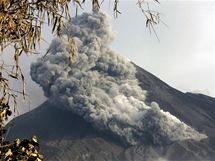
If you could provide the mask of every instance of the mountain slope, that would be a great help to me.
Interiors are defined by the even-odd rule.
[[[35,134],[38,136],[41,142],[42,151],[47,161],[68,161],[72,160],[89,161],[131,161],[135,160],[140,161],[153,161],[162,158],[168,159],[174,161],[201,161],[205,159],[215,160],[215,139],[212,137],[215,136],[215,114],[215,99],[207,96],[187,93],[185,94],[169,86],[148,72],[135,65],[137,71],[136,76],[140,83],[141,87],[148,91],[147,98],[147,102],[155,101],[159,103],[161,108],[175,115],[183,121],[199,130],[204,131],[210,138],[198,142],[191,140],[175,142],[171,144],[162,146],[157,146],[152,144],[131,146],[127,147],[120,143],[118,139],[99,132],[88,123],[81,117],[67,110],[63,110],[48,101],[30,112],[18,117],[13,120],[14,124],[10,131],[9,136],[10,139],[14,139],[18,137],[27,138]]]
[[[214,136],[215,132],[215,98],[214,98],[200,94],[185,93],[185,94],[171,87],[154,76],[148,72],[137,66],[136,65],[137,72],[136,76],[140,82],[140,86],[148,92],[147,100],[146,101],[150,103],[150,102],[155,101],[158,103],[163,110],[168,111],[175,116],[184,122],[199,130],[204,132],[209,136]]]

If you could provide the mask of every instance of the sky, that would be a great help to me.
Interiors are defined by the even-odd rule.
[[[215,26],[215,1],[177,1],[163,0],[160,5],[154,3],[150,3],[150,7],[155,10],[160,12],[161,19],[167,26],[161,23],[156,29],[160,41],[158,41],[155,35],[150,33],[145,26],[145,19],[143,15],[136,4],[136,1],[121,0],[119,4],[119,10],[123,13],[116,18],[118,19],[112,18],[113,29],[116,34],[112,47],[118,51],[124,56],[129,58],[133,62],[156,76],[171,86],[183,92],[194,92],[201,93],[215,97],[215,34],[214,30]],[[32,81],[29,75],[30,63],[36,60],[38,56],[23,56],[21,61],[21,65],[26,76],[27,90],[30,99],[27,100],[22,106],[21,113],[37,106],[45,100],[42,90]],[[44,30],[42,34],[44,38],[47,42],[42,41],[41,46],[38,50],[42,55],[45,54],[47,48],[53,37],[48,26],[44,26]],[[109,1],[105,1],[102,6],[113,18],[113,4],[109,4]],[[84,11],[90,11],[90,5],[88,4],[83,5]],[[13,84],[19,88],[19,84]],[[4,53],[8,53],[7,49]]]
[[[143,16],[132,1],[128,2],[121,3],[122,13],[123,13],[118,19],[113,22],[115,31],[117,29],[117,35],[113,45],[116,48],[122,53],[138,65],[152,73],[170,85],[182,91],[199,92],[215,97],[215,38],[214,28],[215,20],[215,3],[211,1],[162,1],[160,5],[156,5],[155,9],[161,13],[161,18],[168,26],[160,24],[156,29],[160,42],[157,41],[155,35],[151,35],[145,27],[145,21]]]

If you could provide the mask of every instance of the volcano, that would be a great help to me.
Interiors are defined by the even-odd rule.
[[[66,41],[62,39],[55,39],[50,46],[50,54],[45,57],[39,59],[31,65],[31,76],[33,80],[41,86],[48,101],[31,111],[14,119],[14,125],[10,130],[8,137],[9,139],[22,138],[27,138],[33,135],[37,135],[41,143],[41,150],[44,154],[45,160],[50,161],[68,161],[72,160],[83,161],[153,161],[157,160],[180,161],[190,161],[215,160],[215,99],[201,94],[183,93],[171,87],[150,73],[124,58],[116,51],[111,48],[111,43],[114,37],[110,24],[108,15],[103,12],[97,13],[85,13],[72,19],[72,25],[69,21],[63,30],[63,35],[72,35],[77,47],[77,51],[74,56],[74,62],[69,64],[68,53],[69,47]]]
[[[166,107],[162,110],[168,111],[179,118],[184,122],[198,130],[206,133],[209,138],[199,141],[190,140],[178,141],[164,146],[153,145],[153,143],[131,146],[125,146],[118,141],[118,139],[99,132],[95,129],[87,122],[84,119],[70,111],[64,110],[47,101],[35,109],[12,120],[14,125],[10,130],[8,137],[13,140],[16,138],[28,138],[35,134],[39,138],[41,146],[41,151],[44,155],[46,161],[68,161],[72,160],[89,161],[132,161],[152,161],[164,158],[170,161],[190,161],[215,160],[215,99],[201,94],[183,93],[169,86],[153,75],[137,66],[134,66],[138,69],[136,75],[141,84],[148,91],[147,102],[155,101],[159,103],[162,107]]]

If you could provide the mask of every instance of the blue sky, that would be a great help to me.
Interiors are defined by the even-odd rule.
[[[152,9],[159,11],[162,19],[168,26],[160,24],[156,29],[160,42],[156,39],[155,35],[150,35],[149,31],[145,28],[145,20],[143,15],[136,4],[136,1],[125,1],[120,1],[119,8],[122,13],[117,19],[112,19],[113,29],[116,33],[116,37],[113,43],[113,48],[119,51],[123,55],[132,61],[155,75],[173,87],[185,92],[200,92],[215,97],[215,34],[214,30],[215,26],[215,2],[211,1],[161,1],[161,5],[155,4],[151,4]],[[23,57],[21,61],[26,78],[27,84],[27,91],[30,95],[31,100],[24,104],[25,109],[21,110],[25,112],[28,107],[32,108],[43,102],[45,99],[42,90],[30,79],[29,74],[30,63],[36,60],[37,56],[33,56],[29,57]],[[45,26],[44,29],[43,36],[46,41],[50,42],[53,37],[49,27]],[[113,4],[109,5],[109,1],[105,1],[102,6],[108,13],[113,16],[112,8]],[[41,47],[38,51],[42,54],[44,54],[49,45],[42,41]],[[90,5],[88,4],[84,4],[84,11],[90,11]]]

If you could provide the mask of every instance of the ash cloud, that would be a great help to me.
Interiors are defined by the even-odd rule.
[[[77,46],[77,52],[74,57],[74,63],[68,66],[68,45],[66,41],[59,39],[54,39],[50,47],[50,54],[43,58],[41,58],[31,65],[31,78],[42,87],[45,95],[53,102],[60,104],[59,108],[70,110],[82,117],[93,125],[98,130],[118,137],[126,144],[133,145],[150,141],[155,144],[167,144],[178,140],[193,139],[200,140],[208,136],[198,133],[197,131],[185,124],[169,113],[161,110],[158,104],[153,102],[150,106],[145,104],[146,91],[142,90],[135,76],[136,71],[134,66],[125,58],[119,55],[116,51],[111,48],[111,43],[114,38],[114,34],[112,30],[109,16],[102,12],[97,13],[85,13],[73,19],[72,23],[67,23],[65,28],[62,34],[67,35],[69,31],[73,36]]]

